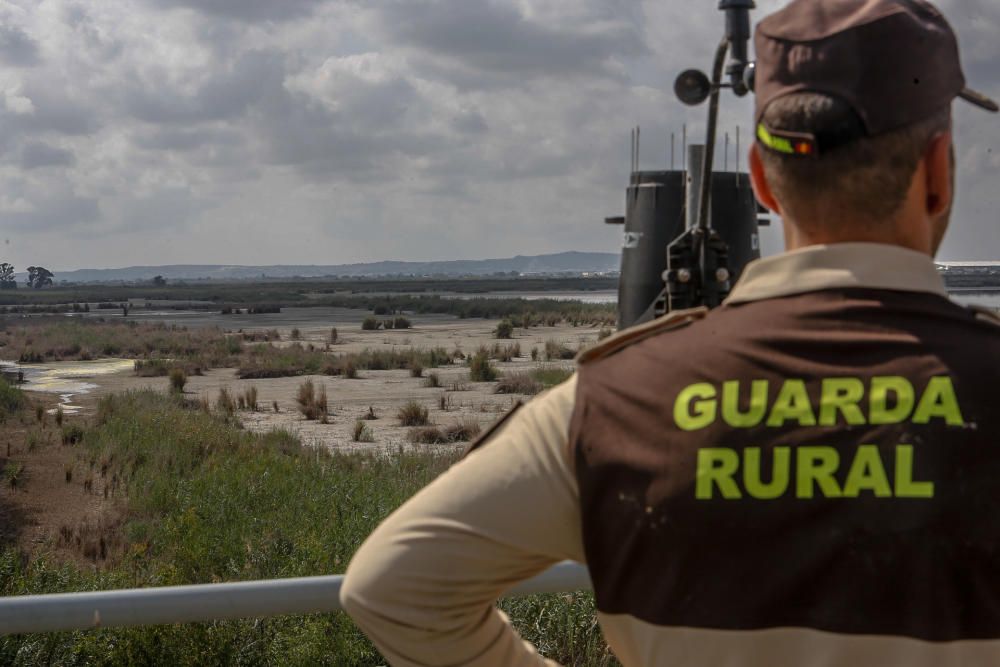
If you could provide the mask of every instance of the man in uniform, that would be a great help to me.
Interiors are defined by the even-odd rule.
[[[566,558],[588,564],[604,636],[624,665],[1000,665],[1000,416],[995,385],[1000,359],[1000,329],[995,318],[951,303],[932,260],[947,227],[953,192],[951,105],[956,96],[995,112],[996,104],[965,86],[954,33],[940,13],[923,0],[796,0],[757,28],[756,143],[750,156],[757,199],[782,216],[788,253],[751,264],[723,307],[676,314],[622,333],[582,356],[576,377],[531,402],[486,437],[473,452],[383,522],[354,557],[341,596],[346,609],[394,665],[545,665],[492,603],[504,590]]]

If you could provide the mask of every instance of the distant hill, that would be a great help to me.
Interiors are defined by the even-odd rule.
[[[292,278],[297,277],[314,278],[334,276],[346,277],[405,276],[478,276],[513,272],[532,275],[566,273],[612,272],[620,269],[620,255],[612,253],[564,252],[537,256],[519,256],[504,259],[456,260],[425,262],[384,261],[371,263],[332,265],[284,265],[262,266],[198,265],[141,266],[110,269],[83,269],[71,271],[55,271],[55,280],[82,283],[136,282],[147,281],[158,275],[168,280],[189,280],[208,279],[226,281]]]

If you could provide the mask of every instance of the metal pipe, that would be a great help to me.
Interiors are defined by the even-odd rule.
[[[215,620],[340,611],[339,593],[344,576],[338,575],[234,583],[40,595],[0,597],[0,636],[27,633],[211,621]],[[535,577],[523,582],[503,595],[507,597],[590,589],[592,586],[586,566],[565,560]]]
[[[697,215],[699,199],[701,192],[702,167],[705,153],[705,146],[691,143],[688,147],[687,158],[688,169],[686,173],[685,212],[686,229],[694,229],[698,223]]]

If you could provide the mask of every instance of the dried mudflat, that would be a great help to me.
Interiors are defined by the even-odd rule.
[[[238,411],[238,415],[245,428],[259,432],[282,428],[298,435],[304,443],[340,451],[377,450],[392,451],[402,447],[460,447],[465,445],[412,445],[408,440],[409,428],[400,425],[396,415],[401,406],[413,399],[428,407],[431,424],[441,426],[472,419],[485,428],[525,396],[495,394],[496,383],[470,382],[468,367],[460,364],[424,370],[424,377],[433,371],[440,377],[440,388],[425,387],[425,378],[413,378],[408,370],[360,371],[358,379],[318,376],[239,380],[235,369],[216,369],[189,379],[184,393],[191,399],[206,399],[214,406],[223,387],[236,396],[252,386],[257,387],[259,411]],[[531,361],[531,349],[537,347],[542,360],[546,341],[555,341],[573,349],[596,342],[599,328],[563,326],[517,329],[513,340],[497,341],[492,335],[498,321],[463,319],[439,315],[411,317],[412,330],[361,331],[358,311],[353,311],[355,321],[347,324],[341,316],[331,320],[318,319],[279,324],[272,320],[261,326],[244,326],[243,331],[278,328],[284,342],[289,340],[292,328],[298,328],[304,345],[312,344],[321,349],[328,343],[331,326],[338,326],[339,343],[330,347],[333,353],[359,352],[365,349],[398,349],[443,347],[469,354],[482,346],[521,344],[521,356],[507,363],[493,362],[501,373],[526,372],[539,367],[574,368],[574,361]],[[136,377],[128,369],[117,373],[89,376],[87,392],[62,398],[80,407],[83,414],[94,411],[99,397],[111,393],[147,388],[166,391],[169,379]],[[308,379],[326,390],[330,412],[329,424],[306,420],[298,411],[295,399],[299,386]],[[353,442],[354,423],[372,410],[378,419],[366,421],[373,434],[373,443]]]

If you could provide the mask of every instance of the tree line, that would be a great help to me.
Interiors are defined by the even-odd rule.
[[[28,287],[38,289],[53,285],[54,274],[46,268],[38,266],[32,266],[28,268],[28,279],[26,283]],[[15,276],[15,268],[11,263],[0,263],[0,289],[6,290],[18,288]]]

